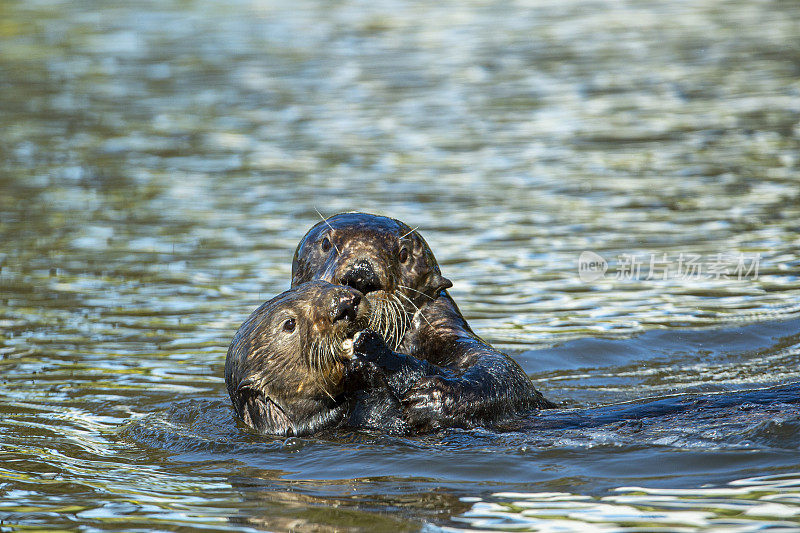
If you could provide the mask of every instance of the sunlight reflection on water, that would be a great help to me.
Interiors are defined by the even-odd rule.
[[[800,4],[795,2],[554,0],[438,3],[203,0],[121,3],[4,0],[0,28],[0,396],[0,517],[5,525],[46,529],[258,528],[273,530],[414,531],[422,527],[551,528],[744,529],[798,524],[795,488],[798,420],[791,383],[800,380],[798,316],[800,297],[800,85]],[[357,435],[303,440],[295,446],[249,434],[234,422],[221,376],[225,350],[239,324],[260,302],[288,287],[293,247],[319,216],[349,210],[382,213],[419,227],[454,286],[452,294],[477,333],[513,354],[540,389],[571,409],[538,418],[529,433],[458,432],[403,440]],[[614,279],[624,253],[675,259],[682,254],[761,254],[758,279]],[[685,395],[710,394],[729,402],[712,410],[700,403],[643,421],[639,409],[678,404]],[[609,276],[582,282],[576,262],[588,250],[608,261]],[[620,413],[632,408],[633,421],[604,422],[602,406],[614,402]],[[574,414],[595,418],[596,426],[563,427]],[[739,392],[784,385],[778,392]]]

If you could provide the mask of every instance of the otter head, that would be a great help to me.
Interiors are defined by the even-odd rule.
[[[425,303],[436,298],[441,291],[452,286],[451,282],[442,276],[433,254],[424,239],[414,230],[398,220],[364,213],[346,213],[333,216],[317,224],[303,237],[295,252],[292,268],[292,286],[316,279],[353,287],[365,295],[374,309],[370,319],[370,328],[382,334],[389,345],[397,350],[414,313]]]
[[[366,327],[369,305],[354,288],[316,281],[298,286],[271,299],[254,311],[238,330],[228,350],[225,368],[226,385],[237,414],[246,423],[261,432],[287,434],[289,428],[327,408],[342,391],[342,383],[345,373],[345,361],[353,357],[353,335]]]

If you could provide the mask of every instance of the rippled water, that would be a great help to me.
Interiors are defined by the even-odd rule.
[[[482,529],[618,531],[624,529],[749,530],[800,527],[800,77],[800,5],[790,1],[555,1],[455,3],[188,1],[117,3],[0,0],[0,528],[255,529],[309,531]],[[477,333],[514,355],[542,391],[564,406],[502,433],[453,431],[407,439],[346,432],[286,441],[254,436],[234,421],[222,379],[225,350],[236,328],[260,302],[288,286],[292,253],[298,240],[318,218],[345,210],[377,211],[419,227],[455,285],[451,292]],[[586,250],[609,262],[605,277],[583,282],[577,259]],[[699,256],[703,276],[678,276],[680,254]],[[624,276],[631,256],[642,262],[640,275]],[[737,277],[737,257],[759,269]],[[651,259],[668,267],[648,276]],[[715,262],[728,268],[726,276],[712,274]]]

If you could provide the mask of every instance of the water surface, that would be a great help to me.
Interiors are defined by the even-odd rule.
[[[394,531],[482,529],[606,531],[641,528],[743,531],[800,527],[800,390],[800,5],[784,1],[543,1],[457,3],[186,1],[115,3],[0,0],[0,450],[0,528]],[[505,432],[456,431],[405,439],[345,432],[287,441],[252,435],[234,420],[222,379],[225,351],[237,327],[261,301],[288,287],[293,247],[319,216],[349,209],[385,214],[419,227],[454,286],[451,293],[478,334],[514,355],[544,394],[563,406]],[[701,257],[704,276],[646,275],[652,257],[675,269],[681,254]],[[604,278],[582,282],[576,264],[583,251],[592,251],[610,263]],[[644,270],[634,279],[620,279],[627,255],[640,258]],[[758,258],[758,273],[735,276],[736,257]],[[716,276],[707,270],[719,256],[730,269]]]

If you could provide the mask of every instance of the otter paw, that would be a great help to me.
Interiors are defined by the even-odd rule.
[[[358,375],[363,373],[374,368],[374,364],[362,358],[356,356],[345,362],[345,368],[348,375]]]
[[[385,388],[386,379],[383,370],[374,363],[357,357],[346,362],[344,382],[353,390],[366,391]]]
[[[386,367],[394,357],[394,353],[386,344],[382,336],[375,332],[367,329],[356,333],[353,339],[353,350],[356,358],[373,363],[381,367]]]
[[[412,426],[422,428],[435,429],[447,425],[447,421],[451,416],[453,406],[456,402],[452,388],[446,379],[439,376],[430,376],[424,378],[414,385],[405,395],[401,401],[407,419]]]

